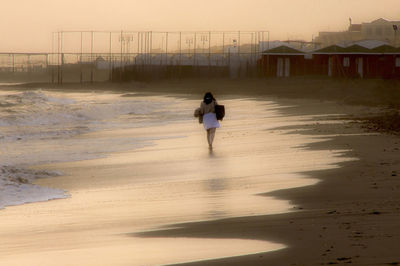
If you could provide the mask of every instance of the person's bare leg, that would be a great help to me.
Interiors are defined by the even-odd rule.
[[[211,148],[214,140],[216,129],[217,128],[212,128],[208,130],[210,130],[210,135],[209,140],[210,138],[209,143],[209,145]]]
[[[207,129],[207,140],[210,148],[211,146],[212,148],[212,145],[210,137],[211,133],[211,129]]]

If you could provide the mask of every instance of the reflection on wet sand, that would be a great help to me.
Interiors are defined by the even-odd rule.
[[[304,144],[322,141],[318,138],[301,135],[287,135],[285,130],[272,129],[307,122],[305,117],[280,116],[274,103],[248,100],[227,100],[223,103],[229,107],[226,118],[217,132],[213,150],[208,150],[204,130],[195,120],[171,121],[168,125],[90,133],[83,137],[96,139],[153,136],[161,135],[166,138],[155,141],[155,145],[134,150],[114,153],[104,158],[40,166],[46,169],[62,170],[67,175],[38,181],[39,185],[66,189],[72,195],[69,199],[9,208],[0,212],[2,223],[0,233],[6,244],[0,245],[0,262],[9,265],[27,265],[28,261],[37,265],[50,265],[51,259],[59,261],[58,265],[154,265],[183,262],[257,253],[284,248],[283,244],[246,239],[200,239],[187,236],[180,238],[162,238],[140,237],[140,232],[146,232],[187,222],[246,216],[264,215],[292,211],[293,207],[289,202],[259,195],[266,192],[293,187],[311,185],[318,182],[298,173],[312,170],[333,168],[337,163],[348,159],[340,157],[340,152],[309,150],[299,147]],[[190,111],[198,105],[197,101],[184,100],[175,107]]]

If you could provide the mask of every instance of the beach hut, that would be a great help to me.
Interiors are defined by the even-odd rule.
[[[400,53],[400,49],[385,44],[371,49],[360,45],[357,44],[345,47],[334,45],[317,50],[312,52],[313,56],[313,73],[319,75],[327,75],[331,77],[369,78],[383,78],[388,79],[400,77]]]
[[[296,76],[305,74],[305,56],[306,54],[302,51],[283,45],[271,49],[265,50],[260,63],[263,69],[264,75],[268,76],[285,77]]]
[[[344,49],[343,58],[343,66],[344,74],[346,77],[350,77],[357,78],[355,77],[363,78],[367,75],[366,70],[367,63],[372,54],[371,50],[365,47],[355,44]]]
[[[314,66],[315,74],[322,75],[327,75],[330,77],[351,77],[353,78],[358,77],[362,78],[365,76],[366,68],[366,63],[371,52],[371,50],[365,47],[356,44],[351,46],[345,47],[334,45],[317,50],[313,52],[315,58],[314,62]]]
[[[330,77],[341,77],[362,78],[366,76],[367,68],[367,63],[371,55],[371,50],[365,47],[356,44],[347,47],[337,46],[339,45],[334,45],[317,50],[312,53],[314,57],[314,73],[318,75],[327,75]]]
[[[400,78],[400,48],[396,48],[392,46],[388,45],[383,45],[370,50],[373,56],[369,57],[368,66],[368,76],[372,78],[380,78],[389,79],[396,78],[396,79]]]
[[[311,72],[315,75],[320,75],[332,77],[335,76],[340,76],[343,71],[342,62],[343,56],[342,56],[345,52],[345,48],[341,46],[335,45],[330,46],[316,50],[312,52],[313,58],[313,63]]]

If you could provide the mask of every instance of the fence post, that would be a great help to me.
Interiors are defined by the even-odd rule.
[[[80,32],[81,38],[81,44],[80,59],[80,82],[82,85],[83,81],[83,66],[82,62],[83,58],[83,33],[82,31]]]
[[[112,64],[112,32],[109,32],[109,81],[112,81],[113,77],[112,76],[113,73],[112,72],[113,69]]]
[[[15,54],[13,54],[13,64],[12,68],[13,70],[13,74],[15,71]]]
[[[94,33],[92,30],[91,35],[91,57],[90,55],[91,59],[91,83],[95,82],[94,81],[94,72],[95,60],[93,60],[93,47],[94,37]]]
[[[63,32],[61,32],[60,37],[61,35],[60,44],[61,58],[60,75],[60,79],[59,83],[62,84],[63,84],[63,66],[64,62],[63,45]]]

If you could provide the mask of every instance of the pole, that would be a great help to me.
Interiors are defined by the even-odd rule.
[[[54,54],[54,32],[52,32],[52,46],[51,55],[50,62],[52,58],[53,58]],[[53,68],[52,66],[51,69],[51,83],[54,83]]]
[[[83,51],[83,33],[81,30],[80,34],[81,36],[80,41],[81,45],[80,49],[81,47],[80,54],[80,82],[82,85],[83,81],[83,67],[82,63]]]
[[[168,66],[168,32],[166,32],[166,63]]]
[[[142,38],[141,43],[142,47],[142,51],[141,52],[143,57],[142,62],[142,66],[146,65],[145,64],[147,55],[146,54],[146,32],[142,32],[141,34]],[[142,68],[143,70],[143,67]]]
[[[178,60],[180,60],[179,64],[181,65],[182,52],[181,47],[182,42],[181,41],[182,37],[181,39],[182,35],[181,37],[181,32],[179,32],[179,49],[180,59]]]
[[[57,32],[57,40],[58,38],[57,45],[57,83],[60,84],[60,70],[61,72],[60,67],[60,32]]]
[[[267,56],[267,70],[268,74],[270,70],[269,67],[270,67],[269,64],[269,53]],[[268,51],[269,49],[269,35],[270,35],[268,30],[267,48]],[[264,39],[264,33],[263,35],[263,41]]]
[[[146,64],[148,65],[150,61],[150,32],[148,32],[146,33],[147,37],[147,50],[146,48],[147,59]]]
[[[126,60],[128,65],[130,65],[130,43],[131,41],[130,36],[127,36],[125,42],[126,47],[125,48],[125,54],[127,54],[127,60]]]
[[[178,67],[179,71],[179,78],[183,77],[182,76],[182,48],[181,50],[182,46],[181,48],[182,44],[182,32],[179,32],[179,69]]]
[[[122,82],[122,70],[123,72],[122,66],[122,62],[123,46],[123,32],[121,29],[120,36],[120,68],[119,72],[120,76],[120,82]]]
[[[140,47],[139,49],[140,45],[140,39],[139,32],[137,32],[137,41],[138,39],[137,43],[138,41],[137,46],[137,55],[139,55],[140,51]]]
[[[144,51],[144,42],[143,38],[144,40],[143,36],[143,32],[142,31],[140,35],[141,41],[141,48],[142,62],[142,66],[144,63],[143,55]]]
[[[81,35],[80,40],[80,45],[81,43],[80,50],[81,56],[82,56],[83,50],[83,33],[81,30],[80,35]],[[81,62],[82,60],[82,59],[81,57]]]
[[[151,30],[150,35],[150,64],[152,64],[152,52],[153,48],[152,50],[153,44],[153,33]]]
[[[144,37],[144,50],[143,48],[144,56],[144,65],[146,65],[147,61],[147,56],[148,58],[147,51],[147,41],[148,43],[147,36],[147,32],[145,32],[143,33]]]
[[[193,65],[196,65],[196,42],[197,44],[196,39],[196,31],[194,34],[194,45],[193,60]]]
[[[31,71],[30,55],[31,54],[28,54],[27,57],[27,66],[28,64],[27,68],[27,72],[30,73]]]
[[[254,42],[253,37],[254,39],[254,33],[250,33],[251,35],[251,41],[250,50],[252,62],[254,60],[253,45],[254,45],[253,40]]]
[[[150,73],[154,73],[155,72],[154,67],[152,62],[153,60],[152,48],[153,46],[153,33],[151,30],[149,33],[149,66],[148,68]],[[153,78],[154,76],[158,76],[158,72],[157,70],[157,74],[152,77]]]
[[[254,38],[253,33],[249,33],[251,34],[251,40],[250,49],[250,53],[253,54],[253,36]]]
[[[52,50],[51,59],[53,59],[54,55],[54,32],[52,32]],[[51,73],[51,78],[53,84],[54,82],[54,77],[53,72],[54,74],[54,69],[52,66]]]
[[[112,73],[113,69],[112,64],[112,32],[109,32],[109,81],[112,81],[113,77],[112,79]]]
[[[94,39],[94,33],[95,32],[91,31],[91,83],[93,83],[94,79],[94,71],[93,67],[94,69],[93,53],[93,47],[94,43],[93,45]]]
[[[145,65],[147,64],[148,56],[148,32],[144,32],[143,35],[144,33],[144,52],[145,56],[144,59],[145,59],[144,63]]]
[[[270,49],[269,44],[270,46],[270,33],[268,30],[267,48],[269,50]],[[267,58],[268,68],[269,66],[269,54]]]
[[[146,63],[148,66],[150,59],[149,55],[150,51],[150,32],[148,32],[146,33],[147,37],[147,50],[146,48],[147,59]]]
[[[63,46],[63,32],[61,32],[61,68],[60,81],[62,85],[63,82],[63,67],[64,61]]]
[[[209,41],[208,39],[209,43],[209,53],[208,51],[209,55],[208,58],[209,58],[208,62],[209,60],[209,69],[211,65],[211,31],[209,31]]]
[[[225,54],[225,32],[223,32],[222,35],[223,42],[222,49],[223,49],[222,52],[224,56]]]
[[[122,64],[123,50],[123,40],[124,42],[123,37],[123,31],[121,31],[120,34],[120,64],[122,68]]]
[[[46,54],[46,70],[49,75],[49,54]]]
[[[241,36],[240,31],[238,31],[238,53],[240,56],[240,38]]]

